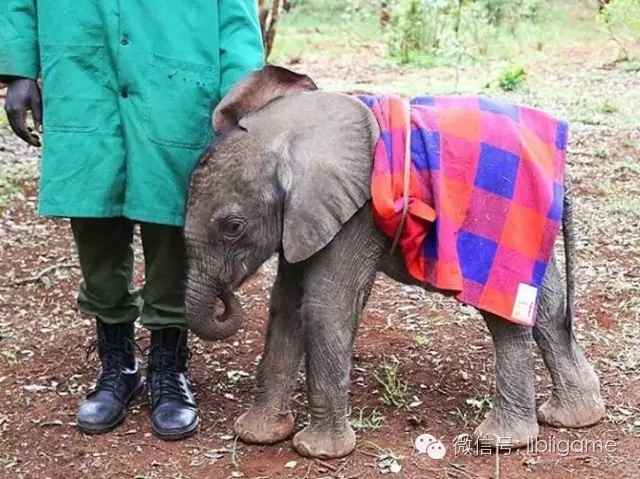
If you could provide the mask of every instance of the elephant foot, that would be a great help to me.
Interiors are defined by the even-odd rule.
[[[508,415],[497,411],[493,409],[488,414],[484,421],[477,427],[472,436],[481,445],[496,449],[516,449],[525,447],[535,439],[539,432],[539,426],[535,419],[533,410],[530,418],[524,416]]]
[[[355,433],[350,425],[346,424],[342,430],[337,431],[327,428],[322,428],[308,426],[296,434],[293,439],[293,446],[300,455],[307,457],[322,459],[331,459],[344,457],[351,453],[355,447],[356,443],[356,438]]]
[[[562,390],[554,388],[552,396],[540,406],[537,415],[538,421],[542,424],[554,427],[579,428],[594,425],[601,420],[605,412],[605,404],[601,396],[598,379],[591,378],[586,385],[580,388],[567,387]]]
[[[294,416],[290,413],[275,413],[265,408],[252,408],[240,416],[236,421],[234,426],[234,430],[237,436],[245,443],[261,444],[273,444],[287,439],[292,433],[294,429]]]

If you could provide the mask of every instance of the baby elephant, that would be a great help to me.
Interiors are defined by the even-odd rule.
[[[492,335],[496,359],[496,385],[492,409],[473,435],[496,446],[521,447],[537,435],[540,423],[575,428],[597,423],[605,412],[598,378],[574,338],[572,320],[574,241],[571,220],[571,193],[566,175],[552,164],[566,145],[566,133],[559,122],[548,144],[541,140],[546,133],[537,127],[534,110],[512,108],[484,99],[461,98],[457,101],[478,101],[487,115],[454,114],[446,107],[436,123],[440,136],[428,132],[433,118],[413,119],[423,126],[411,132],[411,175],[403,176],[403,159],[392,169],[388,151],[404,152],[402,112],[397,103],[388,103],[395,112],[389,124],[384,124],[383,105],[374,99],[320,91],[310,78],[271,64],[244,79],[225,97],[214,114],[213,125],[219,136],[202,156],[191,177],[185,228],[189,267],[186,294],[187,322],[194,333],[206,341],[230,337],[242,324],[242,310],[233,292],[274,253],[279,253],[277,277],[272,290],[264,352],[258,367],[255,404],[235,422],[235,431],[245,442],[267,444],[287,439],[295,428],[289,400],[304,356],[310,417],[309,424],[292,438],[294,447],[304,457],[335,458],[347,455],[355,448],[355,435],[348,421],[348,387],[353,341],[377,271],[381,271],[397,281],[450,295],[478,308]],[[535,339],[553,381],[553,394],[536,412],[532,350]],[[521,134],[528,146],[520,159],[509,152],[508,117],[531,126]],[[556,228],[562,222],[567,264],[567,294],[552,252]],[[467,155],[479,157],[478,172],[450,163]],[[555,179],[549,190],[534,190],[536,171]],[[385,197],[383,192],[395,189],[397,197],[410,192],[410,202]],[[478,147],[477,136],[484,126],[491,144]],[[503,122],[495,131],[483,124],[489,116]],[[213,313],[217,297],[225,304],[225,312],[218,316]],[[531,284],[511,284],[525,270]],[[428,156],[418,151],[421,143],[431,149]],[[434,105],[433,97],[412,102]],[[416,177],[431,178],[420,184]]]

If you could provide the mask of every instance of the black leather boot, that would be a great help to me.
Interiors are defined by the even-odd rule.
[[[186,375],[189,352],[187,346],[188,331],[177,328],[165,328],[165,329],[151,331],[151,347],[149,356],[148,379],[152,417],[152,429],[159,438],[166,440],[174,440],[183,439],[195,434],[199,424],[199,418],[196,403]]]
[[[76,424],[78,429],[89,434],[98,434],[107,432],[112,430],[122,422],[126,414],[126,409],[129,402],[144,392],[145,384],[138,359],[135,356],[134,323],[109,325],[98,319],[96,320],[97,338],[90,347],[88,354],[97,348],[101,364],[101,370],[94,389],[88,394],[86,399],[80,406],[77,413]]]

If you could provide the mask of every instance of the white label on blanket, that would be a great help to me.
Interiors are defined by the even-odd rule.
[[[521,321],[525,321],[529,323],[533,320],[534,308],[536,304],[537,288],[524,283],[520,283],[518,289],[513,309],[512,316],[515,319]]]

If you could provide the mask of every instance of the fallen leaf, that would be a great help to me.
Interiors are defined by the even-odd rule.
[[[204,455],[207,458],[213,460],[217,460],[223,457],[223,454],[218,453],[214,452],[205,452]]]
[[[47,390],[48,388],[47,386],[39,385],[26,385],[22,387],[24,388],[23,389],[29,392],[39,392]]]
[[[54,426],[61,426],[63,425],[62,421],[58,420],[54,420],[54,421],[45,422],[40,425],[41,427]]]

